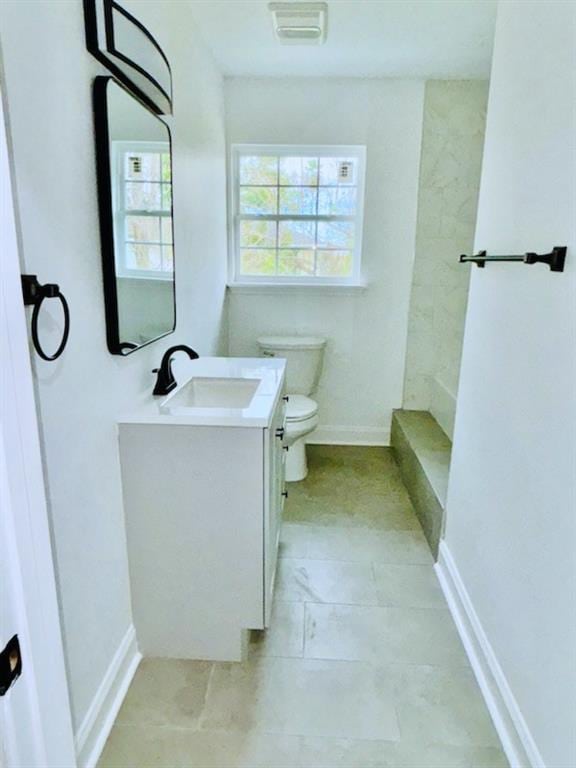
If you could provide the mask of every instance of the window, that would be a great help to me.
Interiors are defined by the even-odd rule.
[[[277,283],[353,284],[359,281],[364,183],[365,147],[324,147],[235,145],[232,152],[233,236],[233,283]]]
[[[117,274],[122,277],[134,277],[173,280],[172,191],[170,157],[170,150],[168,142],[135,142],[113,141],[113,162],[116,170],[114,177],[116,181],[114,191],[115,231],[117,262]]]

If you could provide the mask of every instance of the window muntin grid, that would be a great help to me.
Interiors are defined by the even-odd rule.
[[[172,187],[169,142],[135,142],[113,141],[117,183],[115,189],[115,231],[117,262],[117,274],[121,277],[134,277],[173,280],[174,266],[172,212]]]
[[[349,283],[359,278],[363,202],[365,149],[361,147],[271,147],[237,146],[233,148],[234,176],[234,279],[241,282],[308,282]],[[347,180],[342,178],[342,164],[349,173]]]

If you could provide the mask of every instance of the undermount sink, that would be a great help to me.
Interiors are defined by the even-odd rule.
[[[260,379],[203,377],[193,377],[163,403],[160,409],[167,414],[175,409],[190,408],[207,408],[244,409],[249,406],[260,384]]]

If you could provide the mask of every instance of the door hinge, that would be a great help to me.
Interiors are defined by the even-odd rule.
[[[22,661],[18,636],[14,635],[0,654],[0,696],[4,696],[20,675],[22,670]]]

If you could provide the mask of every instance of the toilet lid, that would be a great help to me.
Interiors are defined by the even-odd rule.
[[[316,402],[310,398],[302,395],[289,395],[289,399],[286,408],[286,419],[291,422],[300,421],[310,418],[316,414],[318,410],[318,406]]]

